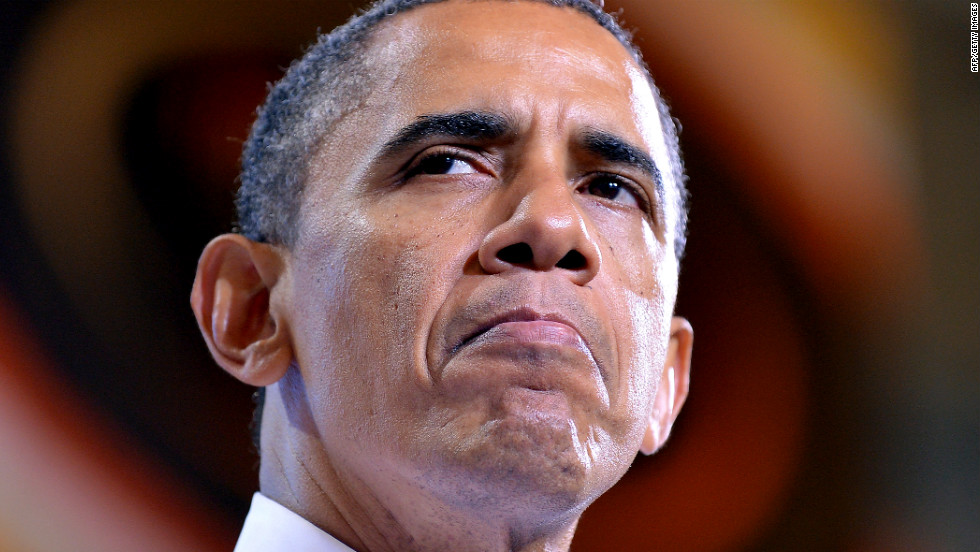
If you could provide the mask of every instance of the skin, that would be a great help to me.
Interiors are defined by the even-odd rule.
[[[191,300],[206,340],[218,363],[245,383],[268,386],[262,425],[261,491],[359,550],[567,550],[581,511],[622,476],[638,450],[651,454],[665,439],[686,394],[692,334],[687,322],[672,315],[677,283],[669,159],[648,80],[616,39],[584,15],[540,3],[446,2],[419,8],[386,22],[374,38],[374,92],[326,137],[312,160],[293,247],[258,244],[236,235],[219,236],[204,252]],[[621,154],[624,146],[648,161]]]

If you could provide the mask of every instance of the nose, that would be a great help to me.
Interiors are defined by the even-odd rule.
[[[511,197],[504,200],[501,205],[516,205],[504,221],[489,232],[483,241],[478,253],[479,262],[487,273],[494,274],[517,268],[539,271],[561,270],[574,284],[585,285],[597,276],[601,262],[600,250],[593,234],[589,229],[572,190],[558,171],[550,171],[547,176],[538,171],[538,177],[525,178],[523,183],[518,178],[508,186],[507,192]]]

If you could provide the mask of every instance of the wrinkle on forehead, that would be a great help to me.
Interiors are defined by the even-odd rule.
[[[370,103],[390,106],[389,113],[397,111],[393,101],[409,99],[418,109],[416,115],[427,113],[426,103],[441,103],[440,110],[446,110],[446,103],[457,99],[481,102],[481,97],[473,95],[473,81],[485,80],[479,91],[485,104],[457,105],[453,109],[484,110],[507,95],[522,109],[543,100],[540,89],[533,94],[519,94],[522,85],[529,89],[540,83],[574,92],[579,99],[589,102],[629,101],[634,95],[651,92],[646,84],[636,91],[632,73],[644,73],[617,39],[587,16],[572,9],[528,2],[508,3],[493,2],[456,4],[451,2],[424,6],[400,16],[378,32],[373,45],[374,66],[382,71]],[[504,86],[495,86],[499,79],[532,71],[537,82],[512,79]],[[528,24],[513,9],[537,11],[524,17],[548,17]],[[452,71],[464,77],[465,82],[451,82],[437,77]],[[642,132],[631,138],[645,141],[649,132]],[[491,72],[481,73],[480,66],[493,68]]]

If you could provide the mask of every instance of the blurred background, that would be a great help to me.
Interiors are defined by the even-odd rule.
[[[578,551],[766,552],[787,550],[936,552],[980,550],[980,196],[980,80],[969,68],[969,3],[930,1],[673,2],[621,0],[606,7],[620,9],[679,120],[693,197],[689,249],[683,268],[678,312],[692,320],[696,335],[691,396],[666,449],[653,458],[639,458],[621,483],[586,512],[572,548]],[[231,550],[257,482],[257,457],[250,441],[251,391],[214,366],[199,335],[187,301],[197,257],[206,241],[233,226],[232,202],[241,143],[267,87],[317,34],[347,19],[357,2],[6,1],[0,10],[0,551]]]

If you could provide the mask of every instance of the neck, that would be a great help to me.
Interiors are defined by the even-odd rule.
[[[280,383],[267,388],[262,421],[260,487],[263,494],[285,506],[360,552],[407,551],[568,551],[581,510],[563,515],[535,515],[526,511],[507,511],[458,499],[451,503],[438,497],[416,481],[398,476],[398,470],[376,465],[365,466],[365,462],[348,463],[327,453],[307,410],[298,407],[286,384]],[[361,474],[368,469],[369,478]]]

